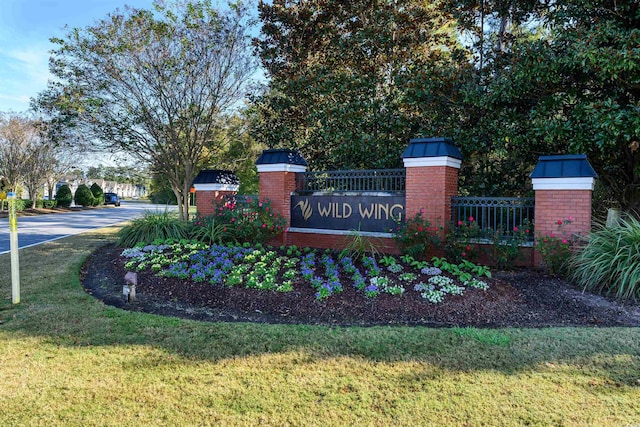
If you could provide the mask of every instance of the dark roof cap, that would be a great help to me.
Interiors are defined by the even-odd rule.
[[[255,165],[278,164],[286,164],[308,166],[307,162],[297,150],[283,149],[267,149],[269,150],[264,150],[257,160]]]
[[[588,160],[586,154],[580,154],[578,155],[562,155],[540,156],[537,164],[530,175],[531,178],[550,178],[573,177],[599,177]]]
[[[200,171],[193,181],[193,184],[228,184],[237,185],[240,183],[239,179],[236,174],[232,171],[226,170],[210,170],[208,169]]]
[[[445,156],[462,160],[463,156],[457,147],[453,144],[453,140],[450,138],[441,138],[429,138],[411,139],[409,145],[403,153],[402,158],[440,157]]]

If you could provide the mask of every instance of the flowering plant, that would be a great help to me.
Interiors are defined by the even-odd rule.
[[[456,224],[452,224],[451,232],[447,234],[445,241],[445,251],[446,257],[454,262],[459,262],[464,259],[476,260],[478,255],[477,246],[473,241],[480,237],[481,231],[478,224],[473,216],[469,216],[466,220],[459,220]]]
[[[267,242],[277,235],[284,231],[286,220],[279,214],[273,211],[269,201],[246,197],[241,197],[236,200],[230,200],[216,206],[215,211],[216,222],[231,230],[234,237],[240,242]]]
[[[570,257],[572,252],[572,248],[574,241],[570,238],[565,238],[562,231],[565,226],[572,223],[573,219],[570,215],[567,219],[562,219],[557,221],[557,233],[547,233],[538,237],[536,249],[540,254],[546,267],[551,274],[561,274],[565,272],[566,263]]]
[[[430,222],[423,217],[424,209],[421,209],[415,216],[406,220],[402,225],[398,227],[395,237],[402,251],[416,259],[421,260],[427,259],[427,255],[435,249],[441,247],[441,240],[440,236],[441,228],[436,226],[432,226]]]

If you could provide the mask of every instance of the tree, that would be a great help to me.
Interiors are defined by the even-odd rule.
[[[539,1],[486,1],[483,5],[490,8],[481,10],[476,0],[453,2],[462,12],[460,20],[471,29],[469,16],[492,14],[508,24],[502,31],[503,44],[501,50],[483,48],[484,62],[477,65],[478,84],[466,93],[469,115],[475,117],[472,128],[461,141],[466,153],[484,158],[495,173],[491,178],[495,189],[504,190],[504,182],[523,182],[539,155],[558,153],[587,153],[608,191],[625,210],[640,208],[640,116],[637,111],[640,100],[640,51],[636,48],[640,42],[640,6],[636,1],[577,0]],[[484,42],[491,47],[496,43]],[[490,40],[498,37],[489,35]]]
[[[24,179],[26,170],[25,165],[28,161],[32,147],[39,145],[40,141],[39,135],[33,125],[33,121],[25,114],[10,113],[0,114],[0,175],[8,180],[11,190],[15,191],[18,184],[21,184]]]
[[[146,162],[157,172],[166,176],[178,201],[181,218],[188,218],[189,190],[193,179],[204,159],[205,149],[211,149],[223,114],[235,108],[247,91],[246,85],[255,68],[246,34],[246,7],[240,3],[230,4],[228,12],[214,9],[209,1],[204,0],[197,2],[180,2],[167,6],[160,2],[155,3],[155,12],[126,8],[124,12],[116,11],[94,25],[83,29],[74,29],[63,39],[53,39],[59,46],[53,53],[50,70],[60,80],[49,84],[48,90],[40,94],[35,104],[49,113],[59,128],[79,131],[108,147],[123,149]]]
[[[386,0],[358,0],[350,2],[275,0],[270,4],[260,1],[259,10],[263,25],[261,38],[255,42],[270,81],[269,86],[255,101],[257,115],[252,128],[256,139],[269,145],[299,149],[313,168],[340,168],[395,167],[400,165],[400,155],[411,137],[448,134],[461,119],[456,97],[469,74],[469,62],[464,59],[465,52],[456,39],[454,20],[440,9],[440,1]]]

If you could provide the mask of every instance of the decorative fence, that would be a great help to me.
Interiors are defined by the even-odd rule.
[[[297,174],[297,186],[299,194],[306,194],[316,192],[375,192],[404,193],[406,185],[406,173],[404,168],[402,169],[368,170],[345,170],[333,171],[305,172]]]
[[[517,234],[522,236],[524,231],[528,230],[525,239],[532,242],[534,238],[533,230],[535,206],[535,198],[487,197],[451,197],[451,222],[454,230],[460,232],[461,228],[473,225],[478,238],[494,239],[497,234],[502,239],[507,239]]]

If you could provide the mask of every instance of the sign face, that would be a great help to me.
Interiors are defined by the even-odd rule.
[[[396,230],[398,223],[404,221],[405,213],[405,195],[311,195],[307,196],[299,195],[291,195],[291,227],[301,228],[337,230],[351,230],[388,233]]]

